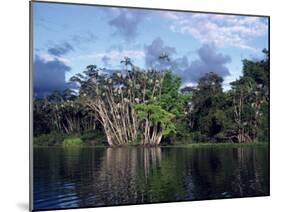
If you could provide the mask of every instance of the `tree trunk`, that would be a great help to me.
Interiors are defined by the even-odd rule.
[[[162,134],[161,132],[157,137],[156,144],[159,145],[161,141],[163,135]]]

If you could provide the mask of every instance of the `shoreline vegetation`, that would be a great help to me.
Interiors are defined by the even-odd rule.
[[[104,135],[98,135],[98,140],[94,140],[88,135],[80,136],[74,135],[70,136],[64,135],[59,135],[61,140],[56,140],[58,137],[53,138],[49,138],[50,135],[43,135],[41,138],[37,137],[34,138],[34,147],[39,148],[110,148],[133,147],[148,147],[154,148],[152,147],[179,148],[208,148],[212,147],[219,148],[229,147],[233,148],[244,147],[268,147],[269,143],[266,141],[256,141],[249,143],[240,143],[226,142],[222,143],[218,142],[192,142],[190,141],[187,143],[183,141],[170,143],[161,143],[158,145],[152,145],[150,144],[144,145],[140,142],[133,143],[127,144],[122,144],[113,146],[109,146]],[[49,143],[53,141],[57,143]],[[45,141],[40,140],[43,138]]]
[[[70,82],[77,89],[67,89],[63,91],[57,91],[42,97],[34,97],[34,146],[62,146],[66,147],[93,146],[108,146],[112,147],[129,146],[192,146],[233,145],[268,143],[269,133],[269,68],[268,51],[263,49],[264,57],[261,61],[244,59],[243,64],[242,77],[230,83],[230,88],[224,90],[222,77],[211,71],[200,78],[196,86],[183,86],[181,78],[173,74],[173,70],[160,69],[169,59],[168,55],[159,56],[159,69],[151,69],[143,70],[133,64],[130,58],[126,57],[121,62],[126,69],[106,74],[106,70],[98,68],[94,65],[87,66],[84,72],[71,77]]]
[[[253,147],[268,148],[269,144],[266,142],[245,143],[218,143],[203,142],[199,143],[195,143],[181,144],[159,145],[146,145],[146,146],[138,144],[125,145],[115,146],[110,146],[98,144],[99,145],[84,145],[86,144],[78,145],[69,145],[45,146],[41,146],[35,145],[34,148],[209,148],[242,148]]]

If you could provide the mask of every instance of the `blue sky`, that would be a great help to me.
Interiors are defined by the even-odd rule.
[[[33,6],[34,68],[34,90],[37,95],[45,95],[54,90],[61,90],[67,87],[67,81],[71,76],[84,70],[87,65],[94,64],[109,70],[122,69],[120,62],[125,56],[130,57],[134,63],[142,68],[169,68],[182,78],[182,85],[192,85],[205,73],[212,71],[223,77],[225,81],[225,87],[232,81],[238,78],[242,72],[242,65],[241,60],[245,58],[254,59],[259,59],[263,56],[261,52],[263,48],[268,48],[268,20],[264,17],[258,17],[179,12],[137,9],[61,4],[44,3],[34,2]],[[172,60],[169,62],[159,62],[158,57],[163,52],[167,53]]]

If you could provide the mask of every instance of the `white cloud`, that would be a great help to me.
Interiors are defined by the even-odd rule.
[[[72,62],[68,59],[64,57],[58,56],[53,55],[48,53],[41,53],[40,56],[41,60],[43,60],[45,62],[51,62],[57,60],[67,65],[70,65],[71,63]]]
[[[119,61],[123,59],[125,58],[123,57],[138,58],[143,58],[145,55],[143,51],[137,50],[128,50],[120,51],[116,50],[112,50],[108,52],[99,52],[87,55],[82,56],[80,57],[86,58],[101,59],[105,56],[111,60]]]
[[[217,14],[189,13],[179,13],[163,12],[164,16],[172,21],[172,25],[169,27],[172,31],[191,35],[202,43],[213,43],[217,46],[222,47],[236,47],[244,49],[257,50],[249,45],[249,41],[256,37],[262,36],[268,34],[268,28],[267,19],[259,17],[244,16],[224,15]]]

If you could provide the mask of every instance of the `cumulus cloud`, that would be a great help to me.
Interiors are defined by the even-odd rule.
[[[262,17],[239,16],[229,15],[214,14],[190,13],[181,13],[161,12],[165,17],[173,21],[170,30],[184,34],[187,33],[191,35],[203,43],[213,43],[217,46],[224,47],[236,47],[244,49],[256,50],[248,43],[252,38],[262,36],[268,34],[268,26],[267,19]]]
[[[170,62],[168,61],[163,60],[159,60],[159,56],[163,53],[165,53],[170,56],[170,60],[176,52],[176,49],[173,47],[165,46],[163,40],[159,37],[155,39],[154,39],[150,45],[145,45],[144,50],[145,48],[145,62],[147,67],[154,68],[162,68],[168,65],[170,65]]]
[[[217,50],[215,46],[210,44],[203,44],[203,45],[197,52],[199,59],[192,61],[189,67],[181,73],[182,76],[185,82],[195,82],[201,77],[205,74],[209,72],[213,72],[217,74],[222,77],[226,77],[226,76],[230,75],[229,69],[227,68],[226,64],[230,63],[231,59],[228,55],[224,55],[217,52]]]
[[[214,45],[210,44],[204,44],[198,51],[200,58],[204,63],[209,64],[220,64],[227,63],[231,61],[230,57],[228,55],[224,55],[216,52],[216,48]]]
[[[138,34],[138,29],[139,25],[144,19],[147,13],[141,10],[133,9],[127,10],[129,9],[119,9],[119,14],[108,22],[111,26],[115,28],[115,34],[117,34],[123,36],[126,40],[127,41],[131,41],[135,39]]]
[[[56,58],[53,58],[53,60],[46,60],[40,56],[36,55],[34,60],[33,69],[33,81],[34,95],[37,97],[43,97],[47,95],[56,90],[61,91],[69,87],[65,79],[66,72],[70,71],[72,69],[62,61]]]
[[[74,49],[71,44],[67,43],[69,42],[65,42],[59,45],[57,45],[48,49],[48,53],[54,56],[61,56],[67,54],[69,52],[74,50]]]
[[[176,50],[174,47],[166,46],[161,38],[157,38],[149,45],[145,46],[145,56],[146,66],[149,68],[165,69],[169,69],[182,78],[182,83],[193,83],[197,82],[200,77],[209,72],[213,72],[223,77],[227,77],[230,73],[226,65],[231,62],[231,58],[227,55],[224,55],[218,52],[217,47],[213,44],[204,44],[195,52],[199,58],[189,62],[189,61],[186,55],[180,57],[176,57]],[[159,60],[159,56],[164,52],[169,55],[170,60],[163,61]]]

